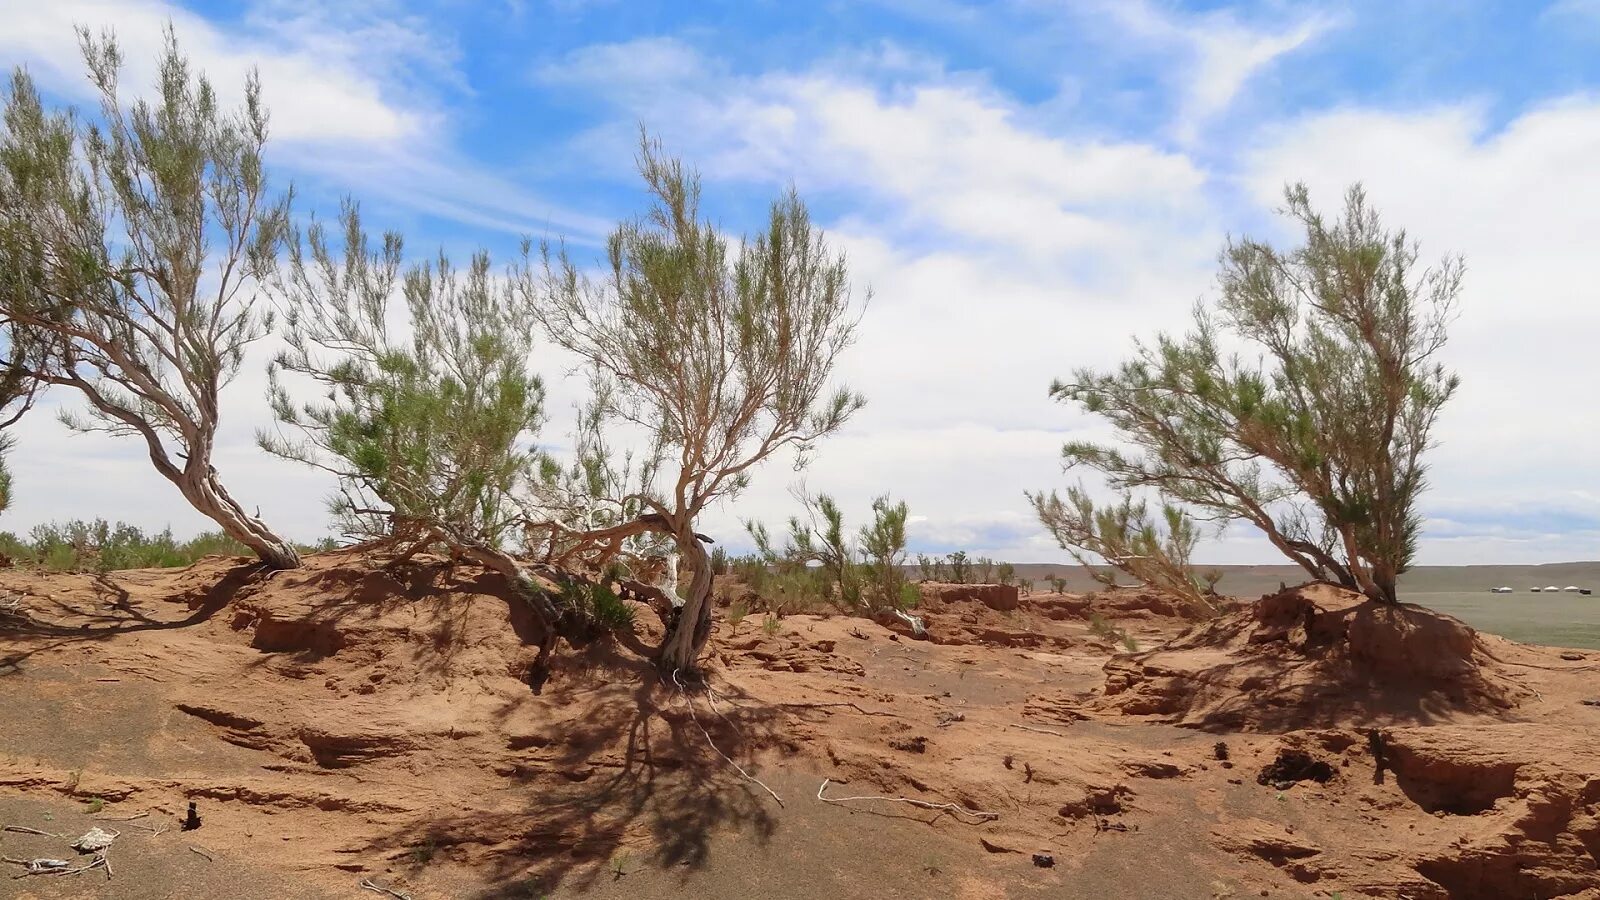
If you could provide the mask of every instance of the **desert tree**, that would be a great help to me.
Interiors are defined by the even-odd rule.
[[[13,496],[13,478],[6,459],[15,444],[15,439],[9,432],[33,406],[42,384],[31,361],[39,356],[42,349],[31,342],[37,336],[25,329],[12,325],[5,329],[6,363],[0,370],[0,513],[10,508]]]
[[[949,579],[952,583],[965,584],[973,577],[973,564],[965,551],[953,551],[947,558],[947,568]]]
[[[741,492],[758,463],[787,450],[803,465],[820,440],[840,429],[864,401],[858,394],[829,384],[839,354],[851,343],[857,318],[844,257],[832,251],[812,224],[805,205],[792,190],[772,204],[765,230],[736,244],[700,216],[700,179],[645,139],[637,161],[654,202],[646,216],[623,224],[609,236],[603,272],[590,276],[564,249],[545,248],[539,259],[527,259],[522,278],[550,340],[578,356],[612,386],[603,411],[611,424],[634,426],[660,438],[664,464],[656,484],[623,499],[640,503],[648,511],[619,526],[624,530],[659,532],[669,538],[693,576],[659,654],[664,669],[691,669],[710,634],[711,565],[695,524],[708,505]]]
[[[868,587],[868,595],[873,599],[877,614],[894,616],[904,621],[918,633],[924,631],[921,620],[904,613],[906,609],[915,605],[921,594],[906,578],[908,504],[904,501],[892,501],[888,495],[873,499],[871,522],[859,530],[858,547]]]
[[[14,337],[5,368],[45,385],[76,389],[86,402],[88,415],[64,417],[72,428],[140,439],[156,472],[174,484],[190,504],[275,569],[298,566],[298,551],[230,495],[213,465],[223,388],[237,373],[247,347],[271,326],[255,299],[256,279],[281,242],[288,200],[270,194],[261,159],[268,123],[255,76],[247,78],[241,108],[223,109],[206,77],[192,73],[169,28],[160,62],[157,97],[126,104],[119,91],[122,55],[112,37],[79,33],[89,75],[101,98],[97,123],[85,120],[73,109],[46,109],[29,74],[19,68],[11,78],[0,136],[0,318]]]
[[[1004,585],[1010,585],[1017,581],[1017,578],[1013,564],[1006,562],[997,563],[996,572],[996,579],[999,584]]]
[[[542,685],[550,653],[579,610],[515,555],[534,488],[555,478],[550,461],[531,444],[544,418],[544,384],[529,368],[536,324],[526,297],[509,279],[493,274],[489,254],[480,252],[461,268],[443,253],[422,263],[406,264],[402,237],[392,231],[375,240],[363,229],[359,208],[347,201],[333,236],[321,221],[293,231],[284,260],[269,281],[284,311],[286,348],[270,364],[271,402],[278,426],[258,436],[264,450],[333,474],[338,486],[329,506],[345,536],[395,553],[394,564],[433,547],[502,574],[542,624],[542,643],[529,680]],[[315,385],[311,400],[296,401],[296,382]]]
[[[747,519],[745,526],[756,547],[757,553],[767,565],[779,571],[791,571],[810,567],[818,570],[827,599],[842,609],[858,613],[864,611],[862,573],[857,565],[856,550],[844,528],[842,510],[833,498],[825,494],[809,494],[802,487],[792,491],[802,507],[802,515],[790,516],[784,542],[780,545],[765,524]]]
[[[1038,518],[1054,538],[1098,581],[1109,586],[1116,586],[1115,571],[1122,571],[1138,581],[1177,596],[1199,614],[1214,614],[1217,609],[1211,594],[1196,576],[1190,559],[1200,537],[1200,527],[1179,507],[1169,503],[1161,506],[1159,520],[1151,514],[1147,503],[1124,493],[1116,503],[1097,506],[1081,485],[1068,488],[1064,500],[1057,492],[1028,494]],[[1096,569],[1097,560],[1112,569]]]
[[[1066,465],[1099,471],[1117,490],[1153,490],[1204,519],[1248,522],[1314,577],[1339,582],[1379,602],[1396,603],[1396,580],[1412,560],[1420,525],[1417,500],[1426,485],[1424,459],[1439,412],[1459,382],[1438,360],[1456,306],[1464,266],[1456,256],[1422,266],[1418,246],[1402,231],[1387,230],[1359,185],[1347,191],[1342,217],[1330,221],[1314,210],[1304,185],[1287,187],[1285,213],[1304,233],[1303,245],[1284,251],[1256,239],[1230,240],[1221,255],[1220,296],[1213,308],[1197,307],[1194,328],[1184,336],[1160,335],[1154,345],[1139,345],[1135,357],[1112,371],[1079,370],[1071,382],[1053,385],[1053,396],[1079,404],[1114,425],[1124,447],[1075,442],[1063,448]],[[1249,346],[1251,355],[1224,352],[1225,339]]]

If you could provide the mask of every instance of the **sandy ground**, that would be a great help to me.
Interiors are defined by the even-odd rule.
[[[314,557],[308,569],[264,578],[234,560],[209,560],[190,570],[72,577],[0,572],[0,593],[20,601],[0,627],[0,822],[70,837],[0,832],[0,856],[88,859],[65,845],[93,824],[120,830],[106,871],[0,879],[0,897],[756,897],[1600,897],[1600,708],[1590,706],[1600,655],[1518,646],[1418,612],[1375,640],[1366,609],[1318,592],[1281,599],[1192,632],[1161,599],[1131,592],[1095,597],[959,589],[932,591],[924,606],[934,641],[917,641],[861,619],[791,616],[769,630],[753,616],[734,627],[720,620],[703,692],[660,681],[644,655],[661,628],[641,606],[635,637],[563,652],[551,682],[536,696],[520,679],[532,658],[527,620],[487,574],[429,563],[385,573],[348,554]],[[1140,653],[1088,633],[1092,612],[1130,631]],[[190,801],[202,818],[198,831],[177,828]]]

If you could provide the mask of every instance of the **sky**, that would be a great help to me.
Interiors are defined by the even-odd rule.
[[[784,520],[797,484],[836,496],[854,526],[884,492],[910,504],[912,551],[964,551],[1022,562],[1066,559],[1033,518],[1023,492],[1067,485],[1058,454],[1064,440],[1112,437],[1092,416],[1049,399],[1050,380],[1125,359],[1135,338],[1184,329],[1194,303],[1216,295],[1217,252],[1230,234],[1294,241],[1277,210],[1285,183],[1303,180],[1327,210],[1358,180],[1389,223],[1406,228],[1428,260],[1461,253],[1468,273],[1446,358],[1463,382],[1437,427],[1419,564],[1523,563],[1600,558],[1600,287],[1592,272],[1600,214],[1600,0],[1183,3],[1160,0],[937,0],[640,2],[575,0],[176,3],[157,0],[0,0],[0,65],[27,67],[53,102],[93,105],[72,28],[115,29],[129,63],[124,83],[148,91],[165,22],[228,99],[255,68],[272,114],[271,177],[295,185],[297,215],[333,214],[346,194],[360,200],[368,226],[403,230],[413,251],[510,254],[524,236],[564,240],[577,256],[598,256],[608,229],[646,204],[633,162],[641,125],[703,174],[706,213],[731,234],[759,227],[770,199],[795,186],[848,264],[866,312],[839,376],[870,402],[801,474],[778,459],[758,470],[747,494],[706,514],[702,528],[735,550],[748,547],[741,519]],[[58,393],[16,429],[15,498],[0,527],[20,532],[44,520],[103,517],[190,535],[207,527],[129,440],[71,433],[49,415],[78,401]],[[328,533],[325,478],[255,449],[253,433],[268,423],[264,343],[225,394],[223,433],[215,464],[232,493],[283,533],[308,541]],[[551,386],[550,419],[537,440],[557,451],[567,445],[583,379],[535,352]],[[1209,536],[1197,555],[1206,564],[1282,562],[1259,536],[1239,526]]]

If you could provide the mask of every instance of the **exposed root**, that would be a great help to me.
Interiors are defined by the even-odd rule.
[[[688,694],[679,678],[679,673],[674,672],[672,677],[684,699],[692,720],[696,726],[702,733],[710,747],[740,774],[746,781],[756,784],[769,794],[777,802],[780,807],[784,806],[783,800],[768,785],[751,775],[733,759],[716,745],[709,733],[700,722],[695,711],[693,699]]]

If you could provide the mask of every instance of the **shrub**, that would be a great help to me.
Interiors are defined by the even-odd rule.
[[[952,552],[947,558],[948,574],[950,583],[963,584],[969,583],[972,575],[972,567],[967,554],[963,551]]]
[[[1138,344],[1133,358],[1111,371],[1078,370],[1072,384],[1056,383],[1051,393],[1107,420],[1118,431],[1118,447],[1076,441],[1062,448],[1066,464],[1098,470],[1119,493],[1152,490],[1168,501],[1195,508],[1206,521],[1245,520],[1263,532],[1277,549],[1318,579],[1335,581],[1381,603],[1397,603],[1397,578],[1411,564],[1421,527],[1417,502],[1426,485],[1424,458],[1440,411],[1458,387],[1458,379],[1437,360],[1456,310],[1464,265],[1452,256],[1431,267],[1420,266],[1418,246],[1402,231],[1386,230],[1358,184],[1347,192],[1342,218],[1329,222],[1313,209],[1304,185],[1287,187],[1285,212],[1305,234],[1302,246],[1283,251],[1256,240],[1229,241],[1222,254],[1219,298],[1212,308],[1196,307],[1194,328],[1183,336],[1160,335],[1154,344]],[[1224,351],[1229,341],[1249,346],[1243,354]]]

